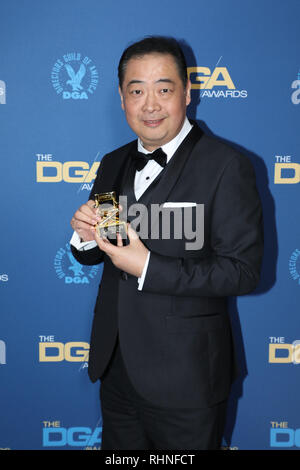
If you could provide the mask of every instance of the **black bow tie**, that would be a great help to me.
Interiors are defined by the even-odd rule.
[[[132,157],[134,161],[135,165],[137,171],[141,171],[150,160],[155,160],[160,166],[165,167],[167,163],[167,156],[164,151],[160,148],[159,148],[154,151],[154,152],[147,154],[145,154],[136,150],[133,154]]]

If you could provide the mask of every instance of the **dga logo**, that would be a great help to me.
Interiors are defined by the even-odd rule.
[[[61,426],[60,421],[43,421],[43,447],[62,447],[66,446],[77,447],[84,447],[88,450],[99,450],[102,439],[102,426],[97,426],[93,429],[89,427],[70,427],[68,428]]]
[[[89,57],[80,55],[82,53],[75,52],[65,54],[62,58],[57,60],[52,69],[51,76],[52,83],[55,90],[58,95],[61,95],[64,100],[69,99],[88,99],[89,95],[93,94],[97,87],[99,79],[98,71]]]
[[[295,447],[300,448],[300,428],[294,429],[288,426],[288,422],[284,421],[279,422],[275,421],[271,421],[270,438],[270,447],[274,447],[287,448]]]
[[[294,280],[300,285],[300,249],[295,249],[292,254],[289,260],[289,271],[292,278]]]
[[[296,91],[293,91],[291,96],[291,100],[294,105],[296,105],[300,103],[300,70],[299,70],[297,78],[297,80],[294,80],[291,85],[291,88],[295,90]]]
[[[6,345],[4,341],[2,340],[0,340],[0,365],[5,365],[6,363]]]
[[[6,104],[6,85],[4,81],[0,80],[0,104]]]
[[[222,67],[216,66],[213,70],[207,67],[201,66],[187,68],[188,77],[191,81],[192,85],[192,90],[200,90],[200,97],[202,98],[206,97],[211,98],[247,98],[247,90],[238,90],[235,85],[227,68],[228,67]],[[217,64],[217,66],[221,59],[220,58]]]
[[[300,340],[295,340],[291,343],[286,343],[284,337],[270,337],[269,352],[269,363],[286,364],[291,364],[291,363],[296,365],[300,364]]]
[[[58,183],[62,182],[73,183],[81,183],[80,190],[91,190],[99,168],[100,162],[96,161],[100,153],[98,152],[93,163],[91,165],[87,162],[83,161],[66,161],[68,162],[53,161],[53,154],[36,154],[37,158],[36,165],[36,181],[39,183]]]
[[[69,243],[66,243],[65,248],[60,248],[57,252],[55,256],[54,263],[54,268],[59,279],[64,279],[65,284],[89,284],[91,279],[95,278],[99,270],[99,265],[88,267],[87,266],[83,267],[73,256],[70,247]],[[89,268],[88,272],[84,271]]]
[[[66,343],[54,341],[54,336],[52,335],[47,336],[41,335],[39,337],[40,340],[39,345],[39,362],[60,362],[64,361],[71,362],[85,362],[87,367],[89,352],[89,343],[80,341],[76,341],[66,342]]]

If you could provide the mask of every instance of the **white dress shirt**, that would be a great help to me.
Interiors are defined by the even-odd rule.
[[[155,160],[150,160],[141,171],[136,171],[134,185],[134,190],[137,202],[141,196],[151,184],[158,175],[163,169]],[[161,147],[167,156],[167,163],[168,163],[181,143],[190,131],[192,126],[186,116],[183,126],[179,133],[169,142]],[[81,251],[91,249],[97,246],[96,241],[81,242],[78,234],[74,231],[73,235],[70,242],[75,248]],[[140,278],[138,278],[138,289],[142,290],[143,285],[150,257],[150,253],[149,251],[144,267],[143,272]],[[153,152],[150,152],[144,148],[140,138],[138,138],[138,151],[147,154]]]

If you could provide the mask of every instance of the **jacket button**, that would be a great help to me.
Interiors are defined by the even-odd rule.
[[[122,271],[121,274],[121,276],[122,280],[126,281],[128,278],[128,276],[126,272]]]

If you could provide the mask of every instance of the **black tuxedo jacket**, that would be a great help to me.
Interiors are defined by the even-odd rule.
[[[72,247],[73,254],[80,263],[89,265],[104,262],[103,275],[96,302],[91,338],[89,365],[89,374],[92,382],[102,377],[112,354],[118,333],[122,353],[129,376],[135,388],[142,396],[158,406],[187,408],[209,406],[227,398],[231,383],[236,373],[236,364],[230,323],[227,311],[227,297],[247,294],[256,287],[259,279],[263,245],[261,205],[256,187],[254,170],[248,158],[216,139],[203,134],[195,122],[193,128],[174,154],[169,163],[140,199],[150,210],[150,204],[161,204],[167,202],[193,202],[204,205],[204,243],[201,249],[186,250],[187,239],[163,239],[160,235],[157,239],[146,238],[142,240],[151,253],[143,289],[139,291],[136,277],[122,273],[98,247],[81,252]],[[115,190],[120,195],[126,194],[130,202],[134,202],[133,186],[134,180],[134,169],[130,164],[130,152],[138,143],[134,141],[105,156],[102,160],[90,197],[97,193]]]

